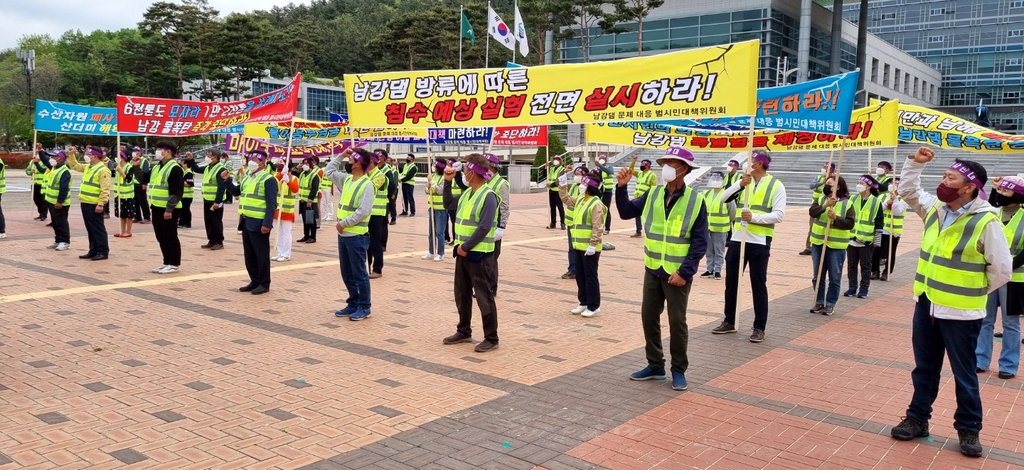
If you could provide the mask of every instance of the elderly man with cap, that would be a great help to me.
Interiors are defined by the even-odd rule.
[[[369,220],[376,201],[376,194],[367,176],[374,154],[362,148],[349,148],[338,158],[333,159],[325,169],[325,174],[341,191],[337,214],[338,247],[341,275],[349,295],[346,301],[346,308],[334,312],[337,317],[348,316],[351,321],[358,321],[368,318],[371,314],[371,287],[366,266],[366,261],[369,244]],[[346,172],[340,171],[343,163]]]
[[[177,231],[177,224],[182,205],[181,199],[184,192],[184,172],[175,158],[177,147],[172,142],[165,141],[156,143],[156,152],[159,162],[153,166],[148,189],[149,193],[149,201],[153,216],[153,229],[161,251],[163,264],[152,270],[154,274],[167,274],[178,272],[181,262],[181,247]]]
[[[227,190],[239,198],[239,213],[243,220],[243,250],[246,268],[250,281],[247,285],[237,289],[241,292],[249,292],[253,295],[260,295],[269,291],[271,281],[270,234],[273,228],[274,216],[277,206],[279,185],[274,176],[265,170],[267,166],[267,154],[261,150],[255,150],[246,154],[249,176],[243,179],[239,188],[230,179],[229,172],[221,173]]]
[[[650,191],[650,189],[657,185],[657,177],[651,169],[652,163],[649,159],[645,159],[640,162],[640,172],[635,175],[637,179],[634,190],[633,199],[640,199]],[[635,220],[636,232],[630,238],[639,238],[643,236],[641,222],[641,220],[638,216]]]
[[[879,184],[872,176],[866,174],[861,176],[854,191],[851,195],[850,202],[856,214],[854,229],[850,233],[850,241],[847,251],[848,264],[847,266],[848,284],[849,289],[844,293],[844,297],[851,297],[855,295],[859,298],[867,298],[871,277],[873,250],[881,244],[884,215],[878,195],[879,189]],[[860,276],[858,284],[858,271]]]
[[[647,235],[644,244],[645,270],[641,311],[641,319],[644,332],[647,366],[631,374],[629,379],[640,381],[666,378],[661,329],[661,314],[667,307],[670,341],[672,386],[673,390],[686,390],[688,386],[685,374],[688,367],[688,328],[686,322],[686,314],[693,278],[706,251],[708,243],[708,217],[701,195],[685,185],[685,176],[698,167],[694,162],[693,154],[688,149],[672,147],[657,162],[662,168],[663,185],[657,185],[639,199],[629,200],[625,189],[633,173],[627,167],[617,173],[616,205],[622,219],[641,217]]]
[[[388,177],[385,170],[381,168],[385,163],[387,156],[383,150],[377,148],[371,156],[369,170],[367,175],[375,193],[375,200],[369,223],[369,237],[368,262],[370,270],[369,278],[374,279],[382,277],[382,271],[384,263],[383,253],[387,227]]]
[[[504,230],[507,226],[510,214],[510,185],[507,180],[499,174],[499,166],[501,159],[496,155],[487,153],[483,155],[488,159],[486,163],[491,176],[486,184],[495,194],[498,198],[498,224],[495,233],[495,246],[494,255],[491,259],[494,274],[492,288],[492,295],[497,296],[498,268],[497,261],[501,253],[501,242]]]
[[[386,214],[389,220],[388,225],[397,225],[397,199],[401,183],[396,161],[394,158],[387,155],[386,150],[380,149],[386,154],[385,162],[381,169],[388,178],[388,187],[387,196],[388,198]],[[389,236],[388,229],[385,229],[383,245],[384,252],[387,250],[387,243]]]
[[[463,191],[469,188],[463,180],[462,171],[462,162],[455,161],[454,159],[448,159],[447,165],[455,169],[455,176],[451,188],[453,198],[444,202],[448,217],[448,223],[450,227],[446,226],[446,239],[450,247],[454,242],[454,237],[448,233],[454,232],[456,220],[456,212],[459,199]]]
[[[827,163],[822,166],[819,175],[816,175],[814,180],[807,187],[812,190],[812,195],[811,206],[820,202],[823,197],[823,188],[827,179],[835,172],[836,166],[834,163]],[[811,256],[811,236],[815,223],[819,219],[814,217],[810,217],[806,241],[805,242],[805,249],[798,254],[806,256]]]
[[[472,306],[474,295],[481,313],[484,335],[484,339],[473,349],[477,352],[486,352],[498,348],[499,342],[497,331],[497,311],[492,293],[494,272],[489,258],[493,257],[498,218],[498,204],[497,197],[487,184],[492,174],[487,168],[487,158],[477,153],[466,156],[464,166],[464,179],[469,188],[459,197],[454,237],[455,241],[455,258],[454,293],[459,319],[455,333],[443,339],[443,344],[449,345],[472,341]],[[445,170],[444,197],[446,201],[453,199],[452,186],[456,171],[453,166]]]
[[[109,244],[103,216],[103,207],[109,200],[111,184],[111,174],[107,166],[101,161],[105,154],[101,148],[91,146],[87,146],[85,154],[88,164],[83,165],[73,156],[67,160],[67,166],[72,169],[83,174],[79,192],[79,200],[89,242],[88,253],[79,256],[80,259],[90,259],[95,261],[107,259],[109,254]]]
[[[750,169],[739,181],[727,189],[723,197],[727,201],[736,201],[738,207],[744,206],[739,217],[733,223],[731,241],[727,244],[726,263],[726,286],[724,304],[724,321],[711,332],[715,334],[736,333],[735,320],[741,261],[740,256],[742,240],[746,242],[743,264],[748,266],[753,297],[754,311],[753,329],[748,340],[756,343],[763,342],[768,316],[768,302],[767,275],[771,245],[776,225],[783,221],[787,202],[785,188],[782,182],[768,173],[771,158],[766,150],[754,150],[747,165]]]
[[[59,151],[49,157],[48,162],[50,169],[44,181],[44,196],[50,213],[51,223],[55,236],[55,241],[46,248],[65,252],[70,246],[70,230],[68,219],[72,178],[70,170],[66,164],[68,156],[63,152]]]
[[[414,193],[417,170],[415,163],[415,155],[411,154],[407,154],[406,161],[401,170],[401,181],[403,200],[403,210],[400,215],[407,216],[415,216],[416,210]]]
[[[225,191],[224,182],[220,177],[221,172],[226,169],[224,162],[227,156],[222,150],[212,149],[207,151],[202,167],[193,158],[187,158],[186,163],[192,171],[203,175],[201,190],[201,195],[203,199],[203,219],[208,242],[200,247],[204,249],[217,250],[223,249],[224,234],[223,223],[223,210]]]
[[[926,147],[921,147],[903,163],[899,194],[925,223],[914,288],[916,304],[912,325],[912,344],[915,366],[911,374],[913,394],[904,419],[889,432],[897,440],[907,440],[929,436],[929,422],[942,379],[944,358],[948,357],[955,384],[956,404],[953,426],[958,433],[961,454],[978,458],[983,452],[979,437],[984,414],[976,369],[978,337],[987,314],[988,295],[1010,280],[1012,275],[1012,258],[998,212],[985,199],[984,187],[987,179],[985,168],[976,162],[957,159],[944,173],[934,196],[921,189],[921,175],[925,167],[934,157],[934,152]]]
[[[301,172],[299,176],[299,209],[302,215],[304,236],[296,241],[299,243],[316,243],[317,235],[317,222],[319,189],[321,184],[321,171],[317,166],[312,158],[305,158],[301,164]]]
[[[434,163],[435,174],[427,178],[426,192],[428,200],[428,252],[420,258],[424,260],[442,261],[443,259],[448,216],[443,198],[444,188],[444,170],[448,167],[444,159],[438,158]]]

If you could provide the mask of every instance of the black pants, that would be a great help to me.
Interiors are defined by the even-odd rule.
[[[445,235],[446,241],[454,241],[454,230],[456,214],[456,210],[447,210],[448,222],[445,231]]]
[[[51,224],[54,231],[56,243],[66,243],[70,244],[70,230],[68,221],[69,211],[68,205],[63,205],[61,209],[56,209],[54,205],[47,203],[50,214]]]
[[[394,199],[389,197],[386,208],[386,213],[392,223],[396,222],[397,212],[397,193]]]
[[[415,215],[416,210],[415,205],[415,199],[414,194],[415,186],[411,184],[402,184],[403,202],[403,213],[407,213],[411,215]]]
[[[207,237],[209,244],[223,244],[224,239],[223,218],[224,213],[223,209],[212,210],[214,202],[204,201],[203,207],[204,223]]]
[[[33,199],[39,218],[46,220],[49,210],[48,204],[45,200],[45,196],[43,192],[42,184],[35,184],[33,187]]]
[[[367,254],[367,261],[372,272],[381,273],[384,264],[383,255],[383,231],[387,226],[387,215],[371,215],[369,223],[369,246]]]
[[[317,225],[319,218],[319,207],[318,203],[313,203],[311,207],[307,207],[305,203],[300,202],[299,209],[302,215],[303,223],[303,239],[316,241],[317,229]],[[309,210],[313,210],[313,219],[308,219],[307,214]]]
[[[109,201],[103,205],[103,211],[102,215],[106,218],[109,218],[110,214],[110,205]]]
[[[497,314],[495,302],[490,290],[493,274],[489,268],[490,264],[486,259],[478,262],[470,261],[464,257],[457,255],[455,267],[454,288],[456,306],[459,314],[459,320],[456,331],[465,335],[471,335],[472,306],[474,295],[481,313],[484,334],[484,338],[494,343],[498,343],[497,326]]]
[[[178,222],[179,226],[187,228],[191,228],[192,222],[192,212],[191,207],[193,202],[193,198],[182,198],[181,200],[182,204],[181,215]]]
[[[142,185],[134,185],[136,206],[139,210],[137,214],[136,212],[134,221],[138,222],[142,220],[151,221],[150,205],[147,199],[147,191],[142,188]]]
[[[271,280],[270,245],[270,234],[263,234],[260,229],[251,230],[248,223],[244,223],[242,240],[245,266],[250,279],[250,283],[266,288],[270,287]]]
[[[96,208],[96,204],[81,203],[82,216],[86,227],[88,238],[88,250],[87,255],[109,255],[108,235],[105,227],[103,214],[95,212]]]
[[[558,191],[554,191],[548,190],[549,197],[550,221],[549,227],[556,227],[556,211],[561,225],[564,225],[565,221],[564,207]]]
[[[598,252],[590,256],[585,256],[585,251],[573,250],[575,259],[576,279],[578,294],[578,300],[580,305],[585,305],[589,310],[594,311],[600,307],[600,284],[598,274],[598,269],[600,253]]]
[[[180,209],[172,209],[170,220],[165,220],[164,216],[166,209],[152,206],[152,222],[154,233],[159,244],[162,255],[162,265],[180,266],[181,262],[181,247],[177,232],[177,225],[180,214]]]
[[[884,273],[891,273],[893,270],[896,256],[896,252],[901,236],[893,237],[887,234],[882,234],[881,246],[873,250],[872,261],[872,274]],[[892,243],[892,254],[891,259],[888,259],[890,251],[889,244]],[[884,269],[882,267],[883,263],[887,265]]]
[[[745,249],[745,257],[744,264],[749,271],[754,310],[754,319],[753,328],[764,331],[766,327],[768,312],[767,272],[770,254],[771,237],[768,237],[766,246],[747,242]],[[725,321],[730,324],[735,325],[735,319],[737,304],[736,297],[740,272],[740,242],[729,241],[727,245],[726,262]]]
[[[611,204],[613,195],[612,191],[604,191],[601,198],[602,202],[605,206],[606,209],[605,212],[606,217],[605,222],[605,231],[611,231]],[[637,217],[638,222],[641,217]]]
[[[874,248],[871,244],[861,247],[855,247],[851,245],[847,248],[847,267],[848,287],[850,291],[859,288],[860,291],[867,292],[869,288],[872,265],[872,255]],[[860,278],[858,283],[858,274],[859,272]]]
[[[389,225],[387,222],[389,216],[385,216],[384,221],[381,227],[381,243],[382,251],[386,253],[387,249],[389,238]],[[392,223],[395,220],[392,218]]]
[[[6,226],[5,219],[2,208],[2,194],[0,194],[0,233],[5,233],[6,230]]]
[[[641,317],[646,346],[646,357],[650,368],[660,370],[664,369],[664,354],[662,344],[661,315],[667,304],[667,312],[670,338],[671,370],[680,373],[685,373],[688,367],[688,327],[686,321],[686,315],[691,284],[680,287],[669,284],[667,279],[660,278],[649,273],[644,274]]]
[[[492,286],[491,290],[492,296],[496,296],[497,292],[498,274],[498,259],[501,253],[501,248],[502,240],[495,240],[495,249],[492,256],[489,257],[490,265],[490,269],[493,273],[491,285]]]

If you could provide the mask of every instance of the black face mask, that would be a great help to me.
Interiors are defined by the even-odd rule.
[[[353,170],[353,164],[350,162],[345,164],[345,172],[351,174]]]
[[[823,188],[823,193],[827,196],[831,196],[832,194],[832,189],[833,191],[832,185],[824,185]]]

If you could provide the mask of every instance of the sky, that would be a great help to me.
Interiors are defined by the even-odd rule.
[[[3,0],[0,9],[0,22],[3,32],[0,36],[0,50],[16,47],[19,39],[26,35],[48,33],[55,39],[59,38],[66,30],[77,29],[86,34],[96,29],[117,30],[128,27],[135,27],[142,19],[144,11],[156,0]],[[233,12],[243,12],[255,10],[268,10],[276,5],[284,6],[290,3],[302,4],[308,2],[304,0],[209,0],[210,5],[218,10],[222,17]]]

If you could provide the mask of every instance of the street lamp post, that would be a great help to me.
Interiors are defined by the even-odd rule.
[[[16,54],[17,58],[21,61],[26,75],[27,85],[27,107],[32,113],[34,116],[34,109],[31,90],[32,78],[35,68],[35,50],[27,50],[17,49]]]

